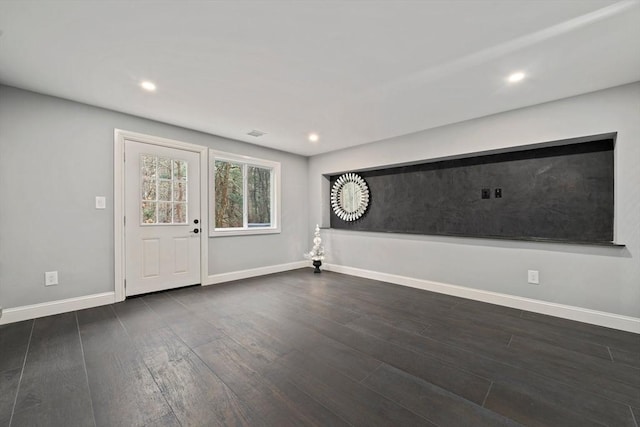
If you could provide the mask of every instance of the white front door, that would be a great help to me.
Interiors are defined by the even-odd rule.
[[[200,241],[201,237],[200,200],[200,154],[196,152],[126,140],[124,144],[125,160],[124,197],[125,211],[125,292],[128,296],[196,284],[200,283]]]

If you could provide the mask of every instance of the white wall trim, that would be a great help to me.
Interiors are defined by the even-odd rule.
[[[91,295],[11,308],[5,308],[0,319],[0,325],[38,318],[63,313],[106,305],[121,301],[117,297],[116,292],[106,292]],[[311,266],[309,261],[305,260],[282,264],[213,275],[207,277],[207,281],[202,285],[210,285],[259,276],[297,269]]]
[[[52,315],[90,308],[115,303],[115,291],[96,294],[48,302],[5,309],[3,310],[3,314],[0,320],[0,325]]]
[[[567,305],[554,303],[449,284],[413,278],[334,264],[322,264],[325,270],[396,284],[509,307],[621,330],[640,334],[640,318],[632,317]],[[110,304],[117,302],[115,291],[5,309],[0,320],[0,325]],[[289,263],[225,273],[208,276],[207,281],[202,285],[210,285],[292,270],[311,266],[308,261],[297,261]]]
[[[292,270],[311,266],[310,261],[305,260],[270,266],[256,268],[236,271],[232,272],[209,275],[206,282],[202,285],[211,285],[248,278]]]
[[[322,264],[325,270],[376,280],[409,287],[475,300],[548,315],[635,333],[640,333],[640,318],[631,317],[573,306],[516,296],[426,280],[333,264]]]

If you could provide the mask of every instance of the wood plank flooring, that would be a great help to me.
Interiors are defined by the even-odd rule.
[[[132,298],[122,303],[0,326],[0,426],[460,426],[639,426],[640,410],[640,335],[329,272],[314,275],[309,268],[215,286],[186,288]]]

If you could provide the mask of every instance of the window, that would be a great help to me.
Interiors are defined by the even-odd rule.
[[[279,206],[280,164],[276,162],[219,152],[211,150],[210,155],[211,214],[210,219],[211,223],[210,232],[211,236],[276,233],[280,232]]]
[[[187,163],[183,160],[166,158],[148,154],[142,154],[140,158],[141,180],[141,225],[174,224],[179,224],[183,225],[187,223]]]

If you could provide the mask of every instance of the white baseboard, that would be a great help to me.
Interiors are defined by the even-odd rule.
[[[440,293],[500,305],[611,328],[640,334],[640,318],[626,316],[578,307],[487,291],[449,284],[436,282],[357,268],[325,263],[322,267],[326,270]],[[0,325],[104,305],[115,303],[115,291],[85,296],[5,309],[0,320]],[[210,285],[302,268],[310,266],[308,261],[298,261],[290,263],[211,275],[203,285]]]
[[[106,292],[104,293],[96,294],[42,303],[17,307],[13,308],[4,309],[2,317],[0,319],[0,325],[52,315],[110,304],[115,303],[115,292]]]
[[[100,306],[115,303],[115,291],[54,301],[30,305],[12,308],[7,308],[3,309],[0,325],[78,310]],[[202,285],[209,285],[248,278],[302,268],[311,266],[309,261],[299,261],[289,263],[213,275],[208,276],[208,281]]]
[[[435,292],[519,309],[582,322],[630,332],[640,333],[640,318],[626,316],[567,305],[554,303],[522,297],[442,283],[379,272],[332,264],[322,264],[325,270],[416,288]]]
[[[302,268],[310,266],[310,261],[298,261],[289,263],[244,270],[217,274],[208,276],[208,281],[202,285],[211,285],[248,278],[270,274]]]

